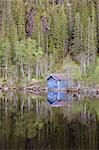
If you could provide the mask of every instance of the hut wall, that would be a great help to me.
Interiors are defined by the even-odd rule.
[[[69,80],[65,80],[67,81],[59,81],[59,87],[57,88],[65,88],[69,87]]]

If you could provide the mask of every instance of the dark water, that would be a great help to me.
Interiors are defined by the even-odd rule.
[[[47,150],[99,150],[99,100],[94,97],[90,98],[85,97],[76,94],[72,95],[61,93],[53,92],[55,93],[48,93],[48,95],[37,96],[32,94],[10,92],[8,93],[0,93],[0,150],[40,150],[38,149]]]

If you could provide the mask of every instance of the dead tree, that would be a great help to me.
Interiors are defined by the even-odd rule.
[[[27,14],[26,28],[26,32],[28,37],[32,37],[34,27],[35,21],[35,10],[32,8]]]

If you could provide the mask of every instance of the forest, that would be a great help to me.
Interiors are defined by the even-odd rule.
[[[79,80],[83,80],[95,84],[99,82],[99,20],[99,0],[0,0],[0,82],[13,81],[19,82],[23,80],[30,81],[34,78],[39,79],[43,79],[50,73],[56,72],[54,73],[66,72],[66,65],[71,66],[67,68],[78,68],[78,71],[76,71],[76,78]]]

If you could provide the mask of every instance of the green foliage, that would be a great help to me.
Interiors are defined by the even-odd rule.
[[[82,101],[79,103],[75,102],[73,108],[73,113],[77,113],[84,112],[84,109],[88,110],[86,111],[93,114],[96,116],[97,116],[98,120],[99,118],[99,108],[98,110],[99,105],[99,101],[98,100],[94,98],[94,101],[92,98],[91,100],[88,98],[84,98],[83,101]]]
[[[78,80],[78,81],[82,81],[86,84],[90,85],[91,87],[91,85],[94,86],[98,84],[99,82],[99,59],[98,57],[95,65],[93,64],[88,66],[86,70],[86,74],[84,76],[80,71],[76,72],[76,75],[75,73],[74,78]]]
[[[89,68],[90,72],[87,74],[89,74],[89,78],[90,82],[91,82],[95,85],[99,83],[99,58],[97,58],[97,62],[95,67],[94,65],[92,69],[92,67]]]
[[[58,4],[49,2],[49,0],[37,1],[12,0],[12,1],[8,0],[6,4],[5,1],[0,2],[0,59],[1,73],[1,77],[5,78],[9,78],[9,76],[13,76],[17,81],[18,76],[30,79],[34,76],[39,77],[43,77],[49,72],[58,72],[58,70],[63,70],[61,65],[65,66],[64,62],[66,57],[70,55],[72,59],[77,61],[80,65],[81,71],[83,74],[84,78],[89,77],[91,73],[94,79],[97,75],[99,71],[95,71],[96,76],[93,76],[91,70],[92,66],[95,66],[97,53],[98,49],[98,32],[99,34],[98,27],[99,22],[98,7],[98,0],[94,1],[90,1],[82,0],[77,3],[77,0],[68,2],[66,0],[62,3]],[[80,73],[79,74],[79,78],[81,78]],[[15,70],[15,72],[12,71]]]

